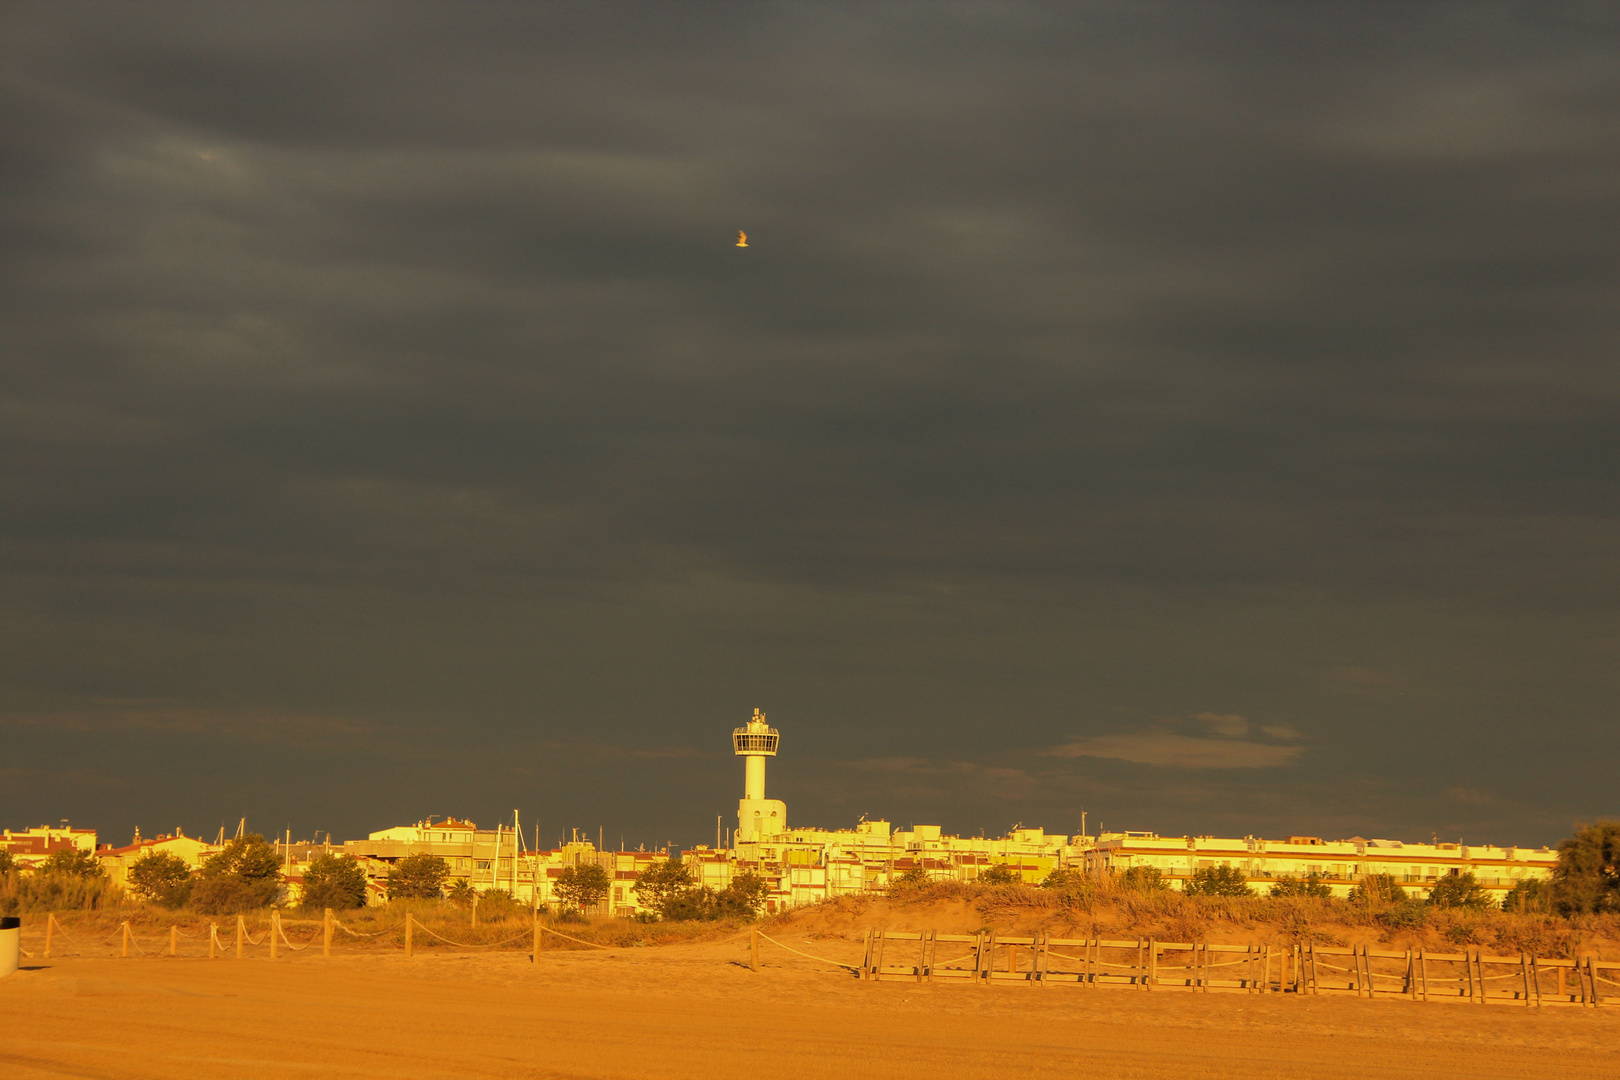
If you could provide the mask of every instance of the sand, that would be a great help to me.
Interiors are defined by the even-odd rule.
[[[753,1078],[758,1077],[1337,1077],[1620,1076],[1620,1010],[1472,1005],[1102,988],[873,983],[766,946],[761,972],[748,970],[746,941],[546,954],[538,966],[520,954],[382,953],[235,959],[36,959],[0,984],[0,1074],[12,1080],[42,1077],[132,1078],[513,1077]],[[790,944],[839,960],[855,960],[859,943],[792,938]]]

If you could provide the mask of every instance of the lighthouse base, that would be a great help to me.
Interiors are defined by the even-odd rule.
[[[770,839],[786,832],[787,828],[785,803],[779,800],[753,799],[739,799],[738,823],[733,843],[743,843]]]

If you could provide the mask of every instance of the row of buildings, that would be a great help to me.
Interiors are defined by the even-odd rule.
[[[1152,867],[1172,889],[1182,889],[1197,871],[1220,866],[1236,868],[1261,894],[1281,878],[1314,878],[1342,897],[1365,875],[1386,874],[1420,898],[1444,878],[1469,872],[1497,901],[1522,880],[1549,878],[1557,857],[1550,849],[1353,838],[1336,840],[1307,836],[1221,838],[1206,836],[1163,837],[1147,831],[1068,836],[1018,826],[999,838],[953,836],[930,824],[895,830],[889,822],[862,820],[846,831],[789,827],[785,803],[765,797],[765,759],[776,756],[781,736],[757,709],[751,720],[733,732],[734,754],[745,758],[745,785],[729,844],[689,849],[681,855],[697,882],[719,891],[745,871],[759,875],[769,886],[767,907],[774,911],[846,895],[882,893],[902,874],[919,870],[933,880],[972,882],[992,866],[1008,866],[1025,882],[1037,884],[1057,869],[1076,869],[1098,874]],[[528,846],[516,814],[512,824],[485,828],[453,818],[385,829],[337,846],[278,842],[291,902],[295,902],[309,859],[335,850],[353,856],[366,868],[371,900],[382,903],[389,869],[407,855],[428,854],[444,859],[452,876],[478,889],[502,889],[524,904],[554,905],[556,880],[566,868],[593,862],[606,870],[612,885],[600,913],[631,917],[645,910],[633,887],[636,877],[668,851],[601,851],[598,844],[578,839],[549,850]],[[224,843],[223,831],[213,844],[176,832],[120,847],[97,847],[95,832],[64,827],[5,832],[0,844],[26,867],[65,846],[94,851],[114,881],[122,882],[131,862],[151,851],[165,851],[198,866]]]

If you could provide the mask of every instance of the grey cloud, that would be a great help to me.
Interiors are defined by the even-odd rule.
[[[1110,802],[1145,817],[1165,805],[1105,770],[1242,752],[1296,772],[1320,757],[1373,784],[1392,767],[1366,746],[1399,738],[1408,772],[1472,790],[1482,774],[1540,794],[1550,820],[1602,812],[1607,782],[1566,752],[1612,744],[1610,656],[1579,643],[1613,639],[1616,442],[1617,25],[1601,8],[1516,11],[1439,4],[1313,15],[1291,5],[978,6],[849,10],[804,6],[593,9],[478,5],[410,9],[347,4],[253,9],[13,7],[1,15],[0,199],[0,642],[14,659],[0,682],[4,715],[105,717],[108,700],[191,718],[227,739],[255,716],[311,717],[416,748],[535,744],[547,762],[573,743],[715,753],[687,778],[625,780],[601,757],[564,782],[542,766],[490,786],[473,767],[434,778],[448,799],[543,802],[546,815],[622,813],[651,834],[726,810],[725,729],[755,703],[783,714],[795,820],[832,819],[883,791],[853,760],[960,762],[1032,776],[1025,821]],[[240,769],[266,815],[308,800],[329,820],[372,826],[380,775],[415,761],[381,749],[358,789],[334,795],[287,763],[175,765],[175,778]],[[1461,811],[1305,786],[1316,817],[1371,836]],[[1463,802],[1481,828],[1526,829],[1521,809]],[[30,752],[55,761],[93,744],[30,732]],[[1210,728],[1151,735],[1162,716],[1193,717],[1218,702]],[[1113,748],[1115,763],[1040,755],[1056,745]],[[31,814],[47,785],[0,801],[0,813]],[[138,805],[94,803],[122,828]],[[1320,831],[1278,806],[1264,820]]]

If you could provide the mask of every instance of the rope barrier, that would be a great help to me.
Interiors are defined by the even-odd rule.
[[[334,917],[332,921],[335,926],[354,936],[370,938],[379,936],[391,932],[404,926],[403,921],[395,926],[390,926],[378,931],[369,933],[353,930]]]
[[[606,950],[611,950],[613,946],[605,946],[598,943],[586,941],[547,927],[542,927],[543,933],[551,934],[561,938],[594,948]]]
[[[493,948],[511,944],[517,941],[531,938],[533,931],[526,931],[522,934],[502,942],[481,944],[475,944],[459,942],[445,937],[437,933],[418,921],[416,927],[443,942],[459,947],[476,948]]]
[[[297,951],[302,951],[310,947],[314,944],[316,939],[322,935],[323,930],[317,930],[310,940],[302,945],[294,945],[287,937],[283,926],[278,923],[276,927],[277,931],[288,948]]]
[[[858,974],[860,970],[858,966],[851,965],[812,955],[793,948],[773,938],[761,931],[759,937],[797,955],[822,963],[837,967]]]

